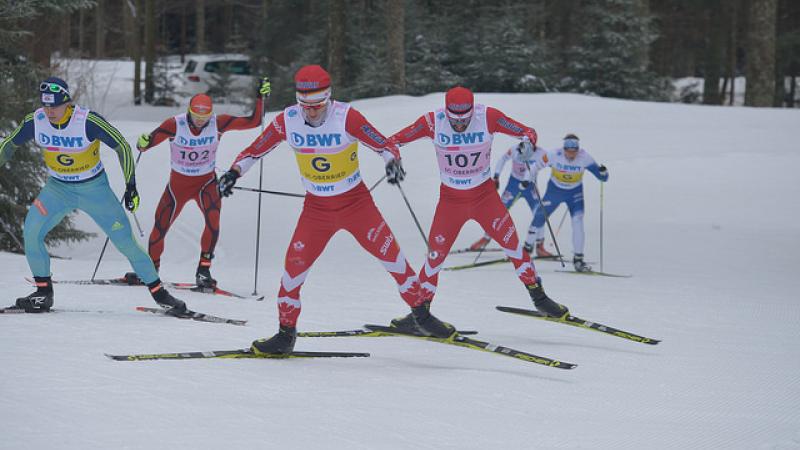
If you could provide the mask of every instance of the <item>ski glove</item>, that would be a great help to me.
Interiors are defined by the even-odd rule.
[[[237,180],[241,176],[236,170],[232,169],[221,176],[218,181],[218,186],[219,194],[224,197],[227,197],[231,195],[234,186]]]
[[[529,180],[525,180],[520,182],[520,186],[524,189],[522,190],[526,190],[531,186],[531,182]]]
[[[261,80],[259,88],[259,94],[263,96],[268,96],[271,92],[271,84],[269,79],[270,78],[265,76]]]
[[[500,187],[499,175],[494,175],[493,179],[494,183],[496,189],[499,189]]]
[[[129,212],[134,212],[139,208],[140,198],[136,186],[135,182],[129,182],[126,187],[124,198],[125,207]]]
[[[399,184],[399,182],[403,181],[405,177],[405,172],[400,161],[396,159],[393,159],[387,163],[385,168],[387,180],[388,183],[393,184]]]
[[[602,181],[606,181],[607,180],[609,175],[608,170],[604,165],[600,165],[598,169],[598,172],[600,176]]]
[[[143,133],[138,139],[137,144],[137,148],[141,151],[149,147],[150,143],[150,135],[145,133]]]

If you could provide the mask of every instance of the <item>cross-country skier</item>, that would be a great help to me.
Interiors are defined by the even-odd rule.
[[[500,182],[500,174],[508,161],[512,161],[511,172],[505,188],[501,196],[502,201],[506,209],[510,209],[514,201],[519,198],[523,198],[527,203],[534,217],[539,204],[534,194],[533,185],[536,181],[537,176],[536,171],[543,164],[538,162],[546,157],[546,151],[541,147],[527,145],[524,141],[510,147],[497,163],[493,177],[495,188],[499,190]],[[472,244],[469,250],[482,250],[490,241],[490,236],[487,234]],[[531,255],[533,248],[526,245],[523,249]]]
[[[33,274],[37,290],[28,296],[17,299],[15,306],[31,313],[48,312],[53,304],[53,291],[50,268],[50,259],[44,243],[45,236],[68,214],[77,209],[84,211],[100,226],[120,252],[127,257],[134,270],[147,286],[155,301],[175,314],[186,312],[186,303],[171,296],[162,285],[151,260],[134,238],[129,221],[119,201],[111,189],[99,153],[101,141],[117,152],[126,184],[124,207],[133,213],[137,209],[140,200],[135,181],[135,166],[130,147],[120,132],[98,114],[88,109],[74,104],[66,82],[60,78],[50,77],[40,84],[40,97],[43,107],[27,115],[14,132],[0,143],[0,165],[11,159],[16,148],[31,140],[41,147],[49,177],[27,214],[24,225],[24,243],[26,258]]]
[[[437,157],[441,180],[440,195],[429,234],[429,252],[426,262],[419,273],[421,298],[429,305],[437,289],[439,271],[462,226],[469,219],[477,221],[483,228],[503,249],[512,262],[518,276],[526,287],[537,309],[548,316],[560,317],[567,313],[567,308],[555,302],[545,294],[529,256],[520,243],[512,219],[502,202],[490,177],[491,148],[494,132],[521,138],[527,146],[535,146],[537,139],[535,130],[508,117],[497,109],[474,103],[473,93],[465,87],[454,87],[445,94],[445,107],[423,115],[412,124],[393,135],[390,140],[404,145],[421,138],[432,138]],[[392,321],[393,326],[403,329],[414,329],[413,317],[407,316]]]
[[[270,339],[258,339],[251,344],[254,353],[288,353],[292,351],[296,336],[296,325],[301,309],[300,290],[312,266],[334,234],[341,229],[350,232],[363,248],[377,257],[396,282],[402,299],[409,305],[424,329],[434,336],[452,333],[420,303],[417,275],[407,261],[362,180],[358,160],[358,141],[384,156],[387,174],[398,180],[403,177],[398,150],[357,111],[348,104],[332,100],[330,75],[318,64],[302,67],[295,75],[297,105],[290,106],[277,116],[258,138],[237,157],[230,170],[220,178],[220,191],[225,196],[230,195],[236,180],[260,158],[272,151],[282,141],[286,140],[294,152],[306,192],[304,206],[285,256],[285,267],[278,294],[279,332]]]
[[[571,217],[574,258],[573,263],[576,271],[590,271],[591,267],[584,262],[584,246],[585,236],[583,220],[584,215],[583,174],[586,169],[602,182],[606,182],[609,177],[608,169],[603,165],[598,165],[589,153],[584,149],[580,147],[579,138],[574,134],[567,134],[564,139],[562,147],[548,152],[547,160],[543,162],[541,168],[551,167],[551,176],[543,198],[544,213],[540,210],[536,213],[532,228],[536,231],[528,236],[527,244],[531,245],[535,239],[537,248],[542,247],[544,236],[545,214],[550,215],[562,203],[566,203]]]
[[[216,281],[209,272],[219,234],[221,206],[216,174],[216,152],[223,134],[229,131],[251,129],[260,126],[263,119],[263,104],[260,97],[271,93],[271,82],[265,77],[261,81],[255,102],[255,109],[249,117],[238,117],[226,114],[214,115],[211,97],[205,94],[195,95],[190,101],[187,112],[169,118],[149,134],[142,134],[138,140],[137,147],[142,153],[169,138],[171,165],[170,178],[156,210],[154,225],[149,238],[149,254],[158,271],[166,235],[186,203],[191,200],[195,201],[201,210],[205,221],[205,226],[201,239],[201,251],[196,273],[196,284],[202,288],[215,288]],[[140,282],[134,273],[128,273],[125,278],[132,284]]]

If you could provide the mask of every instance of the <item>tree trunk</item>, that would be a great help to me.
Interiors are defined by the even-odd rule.
[[[185,56],[187,49],[186,43],[187,41],[187,8],[182,6],[180,13],[180,58],[182,65],[185,61]]]
[[[722,5],[720,0],[711,0],[704,3],[706,27],[704,61],[703,67],[704,77],[704,86],[703,103],[710,105],[717,105],[721,104],[721,98],[719,86],[719,82],[722,72],[722,56],[724,49],[724,44],[723,24],[724,16],[721,11]]]
[[[792,108],[794,108],[795,104],[796,86],[797,85],[796,78],[793,74],[790,79],[790,86],[789,97],[787,105],[787,107]]]
[[[83,8],[79,10],[78,39],[78,55],[81,59],[84,55],[85,47],[85,11]]]
[[[72,13],[68,12],[65,12],[62,17],[61,38],[61,57],[69,57],[71,48],[72,30]]]
[[[405,4],[404,0],[388,0],[386,7],[387,35],[387,54],[389,74],[391,86],[391,93],[396,94],[401,94],[405,93],[406,82],[405,77],[405,57],[404,46],[405,28],[404,24],[405,12]]]
[[[143,13],[142,6],[142,0],[129,0],[128,6],[131,10],[133,26],[133,33],[131,37],[132,47],[132,55],[134,62],[134,104],[139,105],[142,103],[141,87],[141,79],[142,45],[142,17]]]
[[[547,37],[545,25],[546,13],[546,0],[530,0],[525,3],[525,8],[524,13],[527,19],[525,22],[527,26],[527,37],[532,41],[536,41],[543,42]]]
[[[156,23],[155,4],[155,0],[145,0],[145,61],[146,65],[145,70],[145,102],[149,104],[153,103],[155,86],[154,77],[155,51],[155,27]]]
[[[234,17],[233,4],[232,0],[224,0],[222,15],[222,21],[221,40],[222,50],[226,52],[230,51],[232,42],[231,39],[235,34],[234,29]]]
[[[204,53],[206,50],[206,42],[205,38],[206,33],[205,26],[205,0],[195,0],[196,10],[195,21],[196,53]]]
[[[737,37],[738,25],[737,16],[740,10],[738,6],[738,2],[732,2],[729,6],[730,21],[729,26],[728,59],[728,74],[731,80],[730,87],[729,105],[734,107],[735,97],[736,73],[737,51],[738,42]]]
[[[344,0],[332,0],[329,4],[330,9],[329,14],[328,59],[328,69],[332,79],[332,83],[337,86],[343,86],[344,76],[344,56],[346,39],[345,30],[345,23],[346,19],[345,12],[346,5]]]
[[[775,71],[776,19],[777,0],[752,0],[750,4],[747,50],[745,106],[766,107],[772,106],[773,102],[775,83],[774,75]]]
[[[105,51],[105,40],[106,36],[105,29],[105,17],[104,4],[105,0],[96,0],[96,4],[94,17],[95,23],[95,58],[103,58]]]
[[[123,32],[125,51],[125,55],[133,59],[134,51],[134,44],[133,40],[134,30],[134,21],[133,12],[131,8],[131,4],[132,0],[122,0]]]

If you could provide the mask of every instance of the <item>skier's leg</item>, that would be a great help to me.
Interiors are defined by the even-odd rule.
[[[419,296],[419,282],[416,274],[401,250],[391,230],[378,210],[369,194],[365,193],[364,198],[352,206],[352,213],[347,214],[344,228],[351,233],[363,248],[379,260],[384,267],[395,280],[402,299],[412,308],[420,305],[422,301]]]
[[[201,253],[196,275],[197,285],[216,285],[216,281],[211,277],[210,270],[214,254],[214,250],[218,240],[219,234],[221,207],[221,201],[218,190],[218,185],[216,177],[212,172],[210,179],[203,184],[200,188],[196,199],[204,218],[205,226],[201,239]]]
[[[153,228],[149,237],[148,252],[157,271],[160,266],[160,259],[164,249],[164,241],[167,233],[174,222],[177,218],[189,197],[183,196],[179,198],[173,186],[172,179],[166,186],[155,212],[155,216]]]
[[[281,279],[277,302],[280,326],[294,328],[301,312],[300,291],[312,266],[338,228],[334,225],[331,216],[310,207],[307,199],[286,252],[284,272]]]
[[[49,178],[45,185],[27,213],[23,229],[25,255],[32,273],[34,277],[50,277],[50,258],[45,245],[45,238],[49,231],[61,222],[66,215],[75,209],[76,205],[72,196],[67,190],[68,186],[62,186],[63,183]]]
[[[440,199],[437,205],[429,234],[429,251],[425,263],[419,272],[420,294],[422,301],[432,302],[436,292],[438,283],[438,275],[447,256],[459,233],[467,219],[466,206],[448,199],[440,194]]]

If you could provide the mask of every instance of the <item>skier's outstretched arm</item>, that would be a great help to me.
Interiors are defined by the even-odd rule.
[[[132,183],[135,178],[135,165],[130,146],[120,132],[100,115],[92,111],[87,117],[87,122],[86,133],[90,141],[99,140],[115,151],[117,153],[123,173],[126,185]]]

